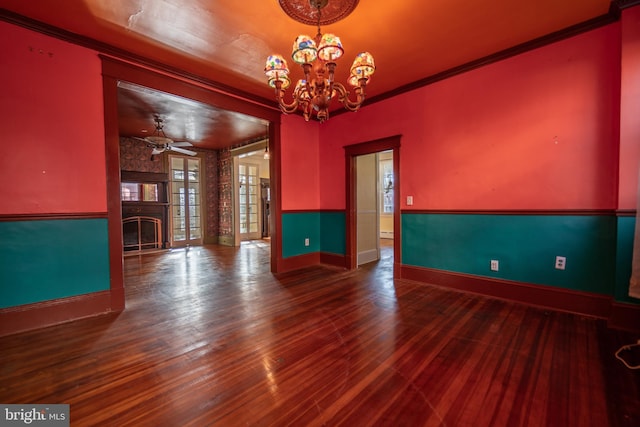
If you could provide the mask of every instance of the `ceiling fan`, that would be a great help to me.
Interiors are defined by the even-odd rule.
[[[154,116],[155,126],[155,134],[143,138],[135,137],[133,138],[146,142],[152,149],[151,156],[160,154],[166,151],[172,151],[186,155],[193,156],[197,154],[195,151],[189,150],[181,147],[188,147],[194,145],[187,141],[174,141],[166,136],[163,130],[163,120],[157,115]]]

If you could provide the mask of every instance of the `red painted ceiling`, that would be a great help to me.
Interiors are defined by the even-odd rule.
[[[234,88],[268,103],[273,103],[273,90],[267,86],[263,70],[266,57],[274,52],[289,57],[293,40],[300,33],[315,35],[317,27],[296,22],[282,10],[277,0],[67,0],[63,2],[47,0],[0,0],[0,19],[10,14],[17,14],[134,54]],[[336,81],[345,82],[352,59],[360,50],[373,53],[377,69],[367,90],[368,98],[379,96],[433,75],[607,14],[611,0],[538,0],[532,1],[496,0],[401,0],[393,2],[381,0],[361,0],[346,18],[322,27],[323,33],[331,32],[341,37],[345,53],[338,63]],[[124,88],[120,102],[121,134],[142,136],[141,125],[153,132],[153,113],[165,117],[167,136],[177,139],[190,137],[183,132],[185,119],[195,123],[194,145],[217,147],[264,135],[266,123],[246,116],[217,111],[213,107],[187,103],[147,91],[134,91]],[[296,69],[291,72],[294,83],[303,74]],[[228,135],[211,136],[225,127]],[[171,135],[172,123],[181,135]]]

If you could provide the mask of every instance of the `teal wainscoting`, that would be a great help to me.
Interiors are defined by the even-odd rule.
[[[14,221],[0,222],[0,308],[4,308],[79,295],[108,290],[110,286],[107,219],[50,219],[46,220]]]
[[[282,213],[282,257],[286,258],[320,251],[320,212],[296,212],[294,213]],[[305,239],[309,238],[309,246],[305,246]]]
[[[342,255],[346,255],[346,220],[344,212],[330,211],[332,212],[321,212],[321,252]]]
[[[308,212],[291,212],[282,214],[282,256],[285,258],[317,252],[323,252],[343,255],[345,251],[345,212],[328,212],[310,211]],[[309,246],[305,246],[305,238],[309,238]]]
[[[402,228],[402,264],[527,283],[545,285],[609,295],[614,293],[616,270],[616,217],[604,215],[528,215],[411,213],[403,213],[401,218]],[[555,269],[555,256],[566,256],[566,270]],[[490,271],[490,260],[499,260],[499,272]]]

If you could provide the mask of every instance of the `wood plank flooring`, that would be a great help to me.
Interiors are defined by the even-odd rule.
[[[607,329],[604,321],[544,310],[392,278],[391,252],[387,248],[381,261],[350,272],[320,266],[274,277],[269,271],[269,245],[257,240],[235,248],[210,246],[125,258],[126,309],[123,313],[82,320],[37,331],[0,338],[0,403],[70,403],[72,426],[473,426],[595,426],[640,426],[640,372],[627,369],[613,355],[620,346],[637,341],[637,335]]]

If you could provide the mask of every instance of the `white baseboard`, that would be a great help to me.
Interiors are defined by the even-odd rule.
[[[375,261],[379,259],[379,253],[377,249],[370,249],[372,250],[363,251],[358,253],[357,260],[357,264],[360,265]]]

